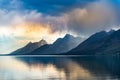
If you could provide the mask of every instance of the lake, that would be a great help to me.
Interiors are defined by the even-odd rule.
[[[39,56],[35,55],[37,56],[0,56],[0,80],[120,80],[120,56],[116,55],[118,56]]]

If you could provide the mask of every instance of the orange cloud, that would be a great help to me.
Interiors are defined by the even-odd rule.
[[[17,36],[31,37],[36,38],[37,37],[41,37],[42,35],[46,35],[51,34],[52,30],[51,32],[50,25],[46,24],[42,24],[28,23],[22,23],[24,24],[16,25],[14,28],[14,32],[15,30],[14,34]]]

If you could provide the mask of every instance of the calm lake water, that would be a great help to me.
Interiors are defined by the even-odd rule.
[[[0,80],[120,80],[120,57],[118,56],[68,56],[70,57],[62,56],[1,56],[0,59]]]

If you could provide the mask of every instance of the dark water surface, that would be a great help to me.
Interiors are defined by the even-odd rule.
[[[120,80],[120,56],[72,56],[66,57],[68,56],[1,56],[0,59],[0,80]]]

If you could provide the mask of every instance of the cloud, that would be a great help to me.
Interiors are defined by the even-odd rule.
[[[112,5],[107,1],[105,1],[101,0],[101,1],[94,2],[88,5],[84,8],[77,8],[68,13],[63,16],[66,16],[67,17],[66,22],[67,20],[67,27],[69,28],[66,28],[70,31],[77,32],[75,33],[86,35],[84,34],[88,35],[95,32],[102,30],[105,30],[110,28],[114,25],[116,25],[116,21],[117,17]]]
[[[40,26],[39,27],[43,27],[46,28],[45,25],[47,25],[48,26],[49,24],[49,28],[51,33],[60,32],[70,32],[82,34],[88,34],[92,32],[95,32],[100,30],[107,29],[116,24],[118,15],[115,14],[117,14],[117,10],[116,12],[114,7],[113,5],[113,1],[111,5],[111,2],[107,0],[90,0],[92,1],[86,0],[83,1],[79,0],[67,0],[63,2],[60,0],[51,1],[47,0],[42,0],[37,2],[32,0],[31,1],[25,0],[21,1],[23,2],[18,1],[18,2],[15,0],[15,1],[11,3],[21,3],[25,10],[24,10],[21,12],[14,10],[9,11],[5,10],[1,10],[0,12],[1,16],[1,22],[0,24],[7,25],[7,24],[12,25],[21,24],[25,22],[28,23],[35,24],[39,24]],[[55,7],[60,6],[56,9],[50,8],[53,6]],[[53,12],[55,16],[51,15],[45,15],[48,14],[52,14]],[[44,5],[46,9],[43,9],[45,8],[41,5]],[[45,12],[40,9],[46,10]],[[65,9],[68,8],[71,10],[69,10]],[[29,8],[25,7],[27,6],[31,8]],[[52,11],[51,11],[52,9],[54,10]],[[48,12],[48,13],[46,12],[47,10]],[[45,26],[41,26],[42,25],[44,25]],[[65,10],[66,12],[63,11]],[[60,14],[62,15],[57,15]],[[78,5],[79,3],[79,7]],[[66,8],[64,8],[65,6]],[[11,19],[13,20],[10,20]]]
[[[116,10],[116,6],[115,4],[119,2],[114,2],[107,0],[83,0],[85,1],[77,0],[68,0],[64,1],[58,0],[51,1],[47,0],[36,1],[32,0],[31,1],[25,0],[20,1],[18,0],[13,0],[10,2],[9,0],[8,4],[9,2],[10,7],[13,7],[10,4],[16,4],[14,3],[20,4],[17,6],[22,6],[19,8],[23,8],[23,11],[21,12],[15,10],[11,10],[1,9],[0,12],[0,16],[1,18],[0,22],[0,26],[14,26],[20,24],[24,24],[28,23],[34,25],[32,24],[36,24],[40,26],[38,27],[44,27],[44,29],[48,29],[48,27],[45,27],[49,25],[49,32],[53,33],[60,32],[58,33],[67,32],[72,32],[77,34],[81,34],[83,35],[92,33],[97,31],[106,29],[110,28],[114,25],[119,25],[119,17],[118,13],[120,13]],[[40,10],[42,9],[46,11],[44,11]],[[52,15],[54,14],[55,16]],[[4,0],[3,2],[5,2]]]

